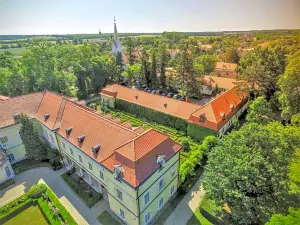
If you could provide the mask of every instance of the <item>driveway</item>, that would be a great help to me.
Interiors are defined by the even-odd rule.
[[[40,167],[22,173],[15,176],[15,183],[12,185],[0,191],[0,206],[1,206],[24,194],[25,192],[29,190],[31,186],[40,182],[45,182],[53,191],[61,202],[70,213],[79,225],[102,225],[98,222],[97,218],[101,213],[109,208],[108,204],[105,200],[101,200],[95,205],[91,208],[88,208],[82,200],[77,197],[77,196],[69,187],[60,176],[62,174],[67,171],[64,169],[57,171],[53,171],[52,169],[45,167]]]
[[[180,224],[181,225],[185,225],[191,217],[195,211],[197,209],[205,194],[205,192],[201,183],[201,182],[203,178],[203,173],[198,179],[193,186],[185,196],[180,202],[172,213],[167,219],[164,225],[176,225]]]

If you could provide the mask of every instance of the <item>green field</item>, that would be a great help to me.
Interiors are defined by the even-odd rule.
[[[48,225],[48,223],[46,219],[44,217],[40,209],[39,210],[39,206],[35,205],[37,206],[32,206],[26,209],[14,217],[3,224],[4,225],[21,225],[19,224],[26,225]]]
[[[4,49],[0,49],[0,54],[4,53],[5,51],[9,51],[15,55],[16,56],[20,56],[22,53],[23,52],[27,49],[23,47],[24,48],[14,48]]]

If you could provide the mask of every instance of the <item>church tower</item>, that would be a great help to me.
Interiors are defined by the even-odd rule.
[[[123,54],[122,53],[122,46],[118,36],[116,22],[115,17],[114,20],[114,34],[113,41],[112,50],[112,54],[115,56],[119,53]]]

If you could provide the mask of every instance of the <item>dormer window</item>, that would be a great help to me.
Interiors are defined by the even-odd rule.
[[[159,167],[164,167],[165,163],[165,158],[164,160],[165,155],[158,155],[157,159],[157,163],[161,166]]]
[[[69,136],[72,130],[72,127],[68,127],[70,128],[66,128],[66,129],[65,132],[66,130],[66,135]]]
[[[48,118],[50,117],[50,114],[44,114],[44,119],[45,121],[49,119]]]
[[[96,145],[92,147],[92,151],[95,155],[96,154],[99,152],[101,145],[99,144]]]
[[[231,111],[233,111],[234,107],[233,103],[232,105],[231,103],[230,106]]]
[[[79,144],[82,144],[85,138],[85,135],[82,135],[77,138]]]
[[[116,164],[118,165],[113,165],[114,169],[113,174],[115,178],[115,179],[119,179],[124,171],[123,167],[121,166],[123,165]]]
[[[220,112],[220,117],[221,115],[222,120],[225,120],[225,112]]]
[[[206,115],[205,114],[201,114],[199,120],[200,122],[204,123],[206,118]]]

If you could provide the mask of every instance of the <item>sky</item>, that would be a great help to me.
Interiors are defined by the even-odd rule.
[[[102,33],[113,33],[113,18],[116,17],[117,25],[119,33],[147,33],[168,31],[191,32],[216,31],[252,30],[279,29],[300,29],[300,0],[0,0],[0,35],[17,34],[65,34],[98,33],[99,28]]]

